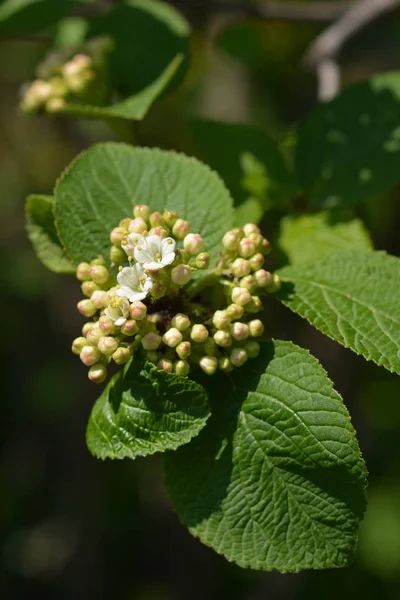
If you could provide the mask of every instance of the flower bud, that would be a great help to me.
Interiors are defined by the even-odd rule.
[[[84,281],[81,286],[82,293],[86,296],[91,297],[94,292],[101,289],[99,285],[96,283],[92,281]]]
[[[243,229],[245,236],[249,236],[251,234],[260,234],[260,229],[255,224],[251,223],[244,225]]]
[[[217,310],[214,314],[212,320],[214,326],[218,329],[222,329],[228,327],[230,324],[230,319],[228,315],[226,310]]]
[[[156,226],[158,227],[154,227],[149,230],[149,235],[156,235],[162,238],[162,239],[166,238],[169,232],[164,228],[161,226]]]
[[[265,287],[269,286],[272,282],[272,275],[270,272],[263,269],[259,269],[254,274],[258,287]]]
[[[172,269],[171,274],[171,278],[174,283],[180,286],[184,285],[190,281],[192,277],[192,273],[191,269],[188,265],[180,264]]]
[[[205,353],[206,354],[210,356],[214,356],[218,354],[218,348],[216,343],[212,337],[208,337],[205,341],[203,345],[203,349]]]
[[[84,346],[87,345],[87,341],[85,337],[79,337],[72,341],[72,352],[76,355],[80,355],[81,352]]]
[[[239,243],[239,254],[244,258],[249,258],[254,255],[256,251],[256,247],[253,241],[248,238],[243,238]]]
[[[175,363],[174,368],[174,370],[177,375],[182,376],[186,376],[188,375],[190,371],[190,367],[189,363],[185,360],[179,360]]]
[[[163,217],[165,222],[168,227],[172,228],[176,222],[178,218],[177,212],[173,211],[165,210],[163,214]]]
[[[89,274],[92,280],[93,281],[98,284],[104,284],[108,281],[109,277],[109,273],[108,269],[104,266],[98,265],[94,265],[96,266],[91,266],[89,270]]]
[[[158,369],[162,370],[168,373],[172,373],[173,369],[173,364],[171,360],[164,358],[163,358],[159,360],[157,364]]]
[[[115,246],[120,247],[123,239],[126,235],[127,233],[127,229],[120,227],[115,227],[111,232],[110,236],[110,240]]]
[[[225,347],[230,347],[232,344],[232,339],[230,333],[226,331],[220,330],[219,330],[214,334],[213,338],[216,343],[217,344],[222,347],[227,348]]]
[[[96,307],[97,309],[101,309],[107,307],[108,303],[107,294],[107,292],[103,290],[95,290],[91,296],[91,300]]]
[[[260,345],[257,341],[249,340],[244,344],[244,348],[246,351],[249,358],[255,358],[259,355],[260,351]]]
[[[116,327],[113,320],[108,317],[109,316],[103,315],[102,315],[98,321],[99,327],[103,334],[108,335],[109,335],[116,332]]]
[[[242,258],[237,258],[233,263],[231,267],[232,273],[237,277],[243,277],[249,275],[251,269],[249,261],[246,260]]]
[[[270,242],[267,239],[263,238],[262,242],[258,248],[259,251],[265,255],[269,254],[271,250]]]
[[[261,320],[257,319],[253,320],[248,323],[249,328],[249,332],[252,337],[258,337],[262,335],[264,331],[264,326]]]
[[[124,364],[128,362],[132,355],[132,353],[130,349],[125,347],[120,347],[113,353],[112,358],[116,364],[120,365]]]
[[[256,280],[254,276],[253,275],[249,275],[247,276],[242,278],[239,283],[240,287],[242,287],[246,289],[251,293],[252,293],[256,290],[257,286]]]
[[[163,215],[159,212],[157,211],[150,214],[149,220],[151,227],[156,227],[165,225],[164,224],[164,220]]]
[[[247,324],[239,322],[235,322],[237,323],[232,324],[230,328],[230,331],[233,338],[238,341],[244,340],[248,338],[249,334],[249,328]]]
[[[185,359],[190,355],[191,351],[191,343],[187,341],[184,341],[177,345],[177,346],[175,350],[177,354],[181,359]]]
[[[209,333],[207,329],[204,325],[199,324],[193,326],[190,335],[191,339],[195,342],[200,343],[204,342],[208,337]]]
[[[233,303],[238,304],[241,306],[244,306],[250,302],[251,302],[251,295],[247,289],[239,287],[235,287],[234,289],[233,287],[231,298]]]
[[[189,222],[182,219],[177,219],[172,229],[172,233],[175,238],[182,241],[189,232]]]
[[[182,332],[189,328],[191,324],[189,317],[186,315],[181,313],[177,313],[173,318],[171,322],[173,327],[177,328],[178,330]]]
[[[82,315],[86,317],[90,317],[94,315],[97,311],[96,307],[91,300],[87,299],[83,300],[81,300],[77,305],[77,307],[79,311]]]
[[[240,238],[237,232],[233,231],[229,231],[223,236],[222,243],[223,245],[226,250],[231,251],[237,251],[240,239]]]
[[[232,304],[227,307],[226,312],[231,321],[232,320],[238,319],[242,317],[244,313],[244,307],[237,304]]]
[[[92,327],[96,326],[96,322],[86,322],[82,328],[82,335],[85,336],[86,336],[88,332]]]
[[[261,234],[257,233],[251,233],[248,237],[248,239],[252,240],[254,243],[256,247],[257,252],[258,251],[263,249],[264,240],[265,240]]]
[[[165,296],[167,289],[166,285],[161,281],[155,281],[152,288],[151,289],[151,296],[155,299],[159,299]]]
[[[154,363],[152,364],[157,364],[157,363],[159,359],[159,354],[158,352],[153,350],[154,351],[147,351],[146,355],[148,361]]]
[[[204,270],[208,268],[209,267],[210,259],[210,255],[206,252],[201,252],[196,258],[193,266],[200,270]]]
[[[263,266],[265,259],[262,253],[257,253],[251,257],[248,262],[249,262],[252,271],[256,271],[260,269]]]
[[[221,357],[218,362],[218,368],[223,371],[225,372],[229,372],[232,371],[233,367],[231,362],[229,358],[227,357]]]
[[[130,314],[132,318],[133,319],[137,321],[145,318],[147,313],[147,308],[145,304],[140,301],[135,301],[137,302],[133,302],[130,306]]]
[[[127,256],[123,249],[114,245],[110,247],[110,260],[113,265],[119,265],[121,264],[126,260]]]
[[[199,364],[201,368],[207,375],[211,375],[215,373],[217,369],[218,365],[218,359],[214,356],[205,356],[200,359]]]
[[[261,300],[259,296],[252,296],[251,301],[246,306],[246,312],[251,313],[256,313],[262,310],[263,306]]]
[[[274,273],[272,277],[271,283],[267,286],[267,292],[272,293],[276,292],[279,290],[281,286],[281,282],[280,278],[278,274]]]
[[[128,231],[131,233],[136,233],[141,234],[148,229],[148,228],[147,224],[143,218],[139,217],[130,221],[129,228],[128,226]]]
[[[48,113],[54,114],[59,112],[63,110],[66,106],[66,101],[61,97],[54,97],[52,98],[51,98],[46,102],[45,109]]]
[[[121,328],[121,332],[122,334],[127,336],[131,336],[137,333],[138,331],[138,326],[136,322],[137,321],[130,319],[132,320],[127,320],[122,324]]]
[[[101,357],[101,351],[96,347],[87,345],[83,347],[80,356],[81,361],[87,366],[91,366],[98,362]]]
[[[97,345],[99,341],[102,336],[102,332],[100,328],[96,322],[87,332],[86,335],[87,342],[93,345]]]
[[[140,218],[145,221],[148,221],[150,216],[150,210],[148,206],[146,205],[136,205],[133,209],[133,214],[135,218]]]
[[[119,346],[118,342],[114,337],[108,336],[101,336],[98,342],[98,348],[102,353],[103,354],[107,356],[111,356],[117,350]]]
[[[145,350],[157,350],[162,342],[162,338],[157,333],[151,332],[150,332],[143,337],[141,341],[142,345],[143,346]]]
[[[128,217],[126,217],[119,222],[119,227],[125,230],[126,231],[128,231],[129,225],[132,219]]]
[[[94,364],[94,365],[90,367],[88,374],[89,379],[94,383],[98,384],[104,382],[107,376],[107,369],[105,365],[101,364]]]
[[[231,353],[230,358],[231,362],[235,367],[239,367],[243,365],[247,360],[248,356],[246,350],[243,348],[234,348]]]
[[[89,281],[90,277],[89,272],[90,266],[88,263],[84,262],[78,265],[76,275],[77,279],[84,282],[85,281]]]
[[[90,264],[92,266],[100,266],[107,267],[107,263],[106,262],[102,256],[92,260]]]
[[[174,348],[179,344],[182,342],[182,335],[180,331],[176,328],[172,327],[164,334],[163,339],[162,337],[164,343],[168,346],[172,348]]]
[[[204,246],[204,241],[202,237],[198,234],[190,233],[184,238],[183,242],[184,250],[193,256],[201,252]]]

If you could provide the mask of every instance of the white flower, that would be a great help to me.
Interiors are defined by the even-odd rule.
[[[141,242],[134,247],[134,258],[140,263],[141,263],[144,269],[153,270],[157,270],[169,265],[174,261],[175,255],[175,249],[176,243],[173,238],[167,238],[163,239],[157,235],[150,235],[142,240],[145,242]]]
[[[105,310],[105,315],[111,319],[117,327],[122,326],[130,315],[130,307],[129,303],[127,299],[123,297],[116,298],[115,295],[110,299],[108,307]]]
[[[142,266],[139,264],[135,264],[129,267],[126,267],[119,272],[117,276],[117,280],[120,287],[117,291],[118,296],[127,298],[131,302],[139,301],[145,298],[153,286],[153,282],[150,277],[144,274]]]
[[[127,238],[127,244],[122,244],[123,249],[127,255],[133,257],[134,255],[134,250],[137,245],[144,247],[146,246],[146,238],[142,235],[138,233],[130,233]]]

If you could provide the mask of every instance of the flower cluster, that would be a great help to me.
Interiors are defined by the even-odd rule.
[[[77,277],[82,283],[82,291],[86,298],[78,302],[78,310],[91,320],[82,328],[82,335],[73,341],[72,349],[89,368],[89,378],[95,382],[105,381],[108,363],[125,364],[139,347],[146,352],[148,360],[167,372],[185,376],[196,366],[211,376],[218,369],[227,372],[244,364],[248,358],[256,357],[261,349],[257,340],[264,332],[264,324],[254,315],[262,310],[261,294],[279,289],[279,278],[262,268],[270,245],[254,224],[227,232],[223,238],[224,250],[216,267],[200,278],[196,277],[192,280],[194,273],[209,268],[209,255],[204,250],[204,241],[199,234],[190,232],[189,223],[172,211],[151,212],[148,206],[138,205],[133,208],[133,218],[125,218],[111,232],[110,269],[102,257],[78,266]],[[217,292],[210,294],[210,288]]]

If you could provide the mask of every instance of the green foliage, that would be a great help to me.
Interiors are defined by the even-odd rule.
[[[154,149],[136,148],[116,143],[106,143],[95,146],[78,157],[59,180],[55,192],[56,203],[55,210],[57,228],[68,255],[74,264],[90,260],[99,255],[108,258],[110,242],[109,235],[112,228],[116,226],[122,218],[132,214],[132,207],[136,204],[149,204],[152,210],[174,210],[183,218],[188,220],[192,231],[201,233],[211,257],[211,265],[217,260],[221,245],[221,233],[232,225],[232,200],[217,175],[195,159],[174,153]]]
[[[74,268],[67,258],[59,239],[55,228],[53,212],[54,206],[54,198],[50,196],[32,195],[28,197],[26,204],[26,225],[28,236],[33,246],[38,257],[47,268],[54,272],[71,274],[75,272]]]
[[[168,487],[179,517],[192,533],[230,560],[244,567],[285,572],[311,568],[319,569],[346,565],[354,556],[358,523],[364,513],[366,473],[347,411],[319,363],[304,350],[288,342],[265,343],[261,356],[234,373],[230,382],[224,377],[210,391],[213,413],[208,425],[191,444],[167,455],[165,467]]]
[[[206,392],[202,386],[187,378],[183,378],[163,372],[148,363],[143,367],[137,357],[126,365],[123,372],[115,375],[93,407],[87,430],[87,444],[90,451],[98,458],[122,459],[127,457],[133,459],[137,457],[173,449],[189,442],[205,425],[210,414]]]
[[[318,105],[299,129],[296,153],[296,166],[298,179],[309,196],[310,204],[317,207],[330,208],[341,206],[348,206],[375,196],[390,188],[400,179],[398,167],[400,148],[400,131],[398,121],[400,101],[400,73],[394,72],[374,77],[367,82],[351,86],[330,102]]]
[[[306,319],[318,329],[336,341],[391,371],[400,373],[400,306],[398,300],[398,291],[400,287],[400,260],[383,252],[369,252],[353,250],[347,250],[330,255],[323,260],[285,267],[279,271],[281,278],[286,283],[279,295],[286,306]]]
[[[258,198],[250,197],[235,208],[234,217],[234,223],[235,227],[241,227],[248,223],[253,223],[258,224],[261,220],[264,212],[260,205]]]
[[[343,212],[338,213],[322,212],[313,214],[295,214],[284,217],[281,221],[278,242],[281,249],[287,256],[291,264],[296,264],[308,261],[314,261],[317,256],[320,260],[334,252],[351,248],[369,250],[373,248],[370,237],[362,221],[354,217],[351,213]]]
[[[26,33],[44,29],[54,24],[68,12],[72,5],[80,3],[69,0],[4,0],[0,5],[0,33]]]

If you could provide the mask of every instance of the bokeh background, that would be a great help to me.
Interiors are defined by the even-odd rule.
[[[400,596],[400,379],[331,342],[282,307],[271,308],[270,334],[305,346],[320,359],[349,408],[370,473],[369,508],[361,528],[358,559],[348,569],[290,575],[242,570],[192,538],[175,516],[162,479],[162,457],[103,463],[93,458],[85,447],[85,430],[88,414],[100,390],[88,382],[85,368],[70,352],[71,341],[78,333],[83,321],[74,307],[81,294],[75,279],[52,274],[37,261],[24,230],[24,204],[27,194],[34,192],[50,193],[57,176],[75,155],[95,142],[117,138],[114,131],[100,121],[22,115],[18,108],[19,91],[23,82],[32,78],[34,67],[48,49],[48,38],[34,40],[16,36],[0,36],[0,243],[1,363],[2,382],[0,432],[0,597],[14,600],[34,598],[71,600],[114,597],[123,600],[281,600],[353,598],[397,600]],[[135,130],[139,144],[191,151],[188,134],[190,119],[200,117],[255,124],[276,140],[286,139],[316,103],[316,77],[302,67],[301,56],[324,25],[244,18],[216,8],[212,0],[200,2],[175,2],[193,25],[190,68],[181,87],[157,103]],[[340,62],[345,84],[361,80],[377,72],[400,68],[400,10],[378,20],[354,37],[341,53]],[[360,209],[377,248],[400,255],[400,188],[373,200]],[[263,227],[273,240],[279,214],[271,211]],[[59,23],[51,32],[59,32],[64,23]]]

